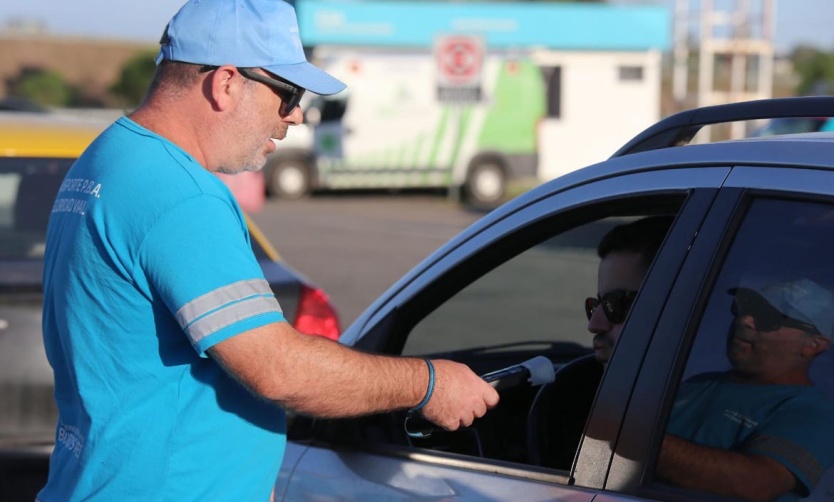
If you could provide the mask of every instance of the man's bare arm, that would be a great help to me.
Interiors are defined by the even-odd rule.
[[[683,487],[755,501],[770,501],[794,489],[797,481],[791,472],[780,463],[768,457],[757,455],[751,455],[700,445],[666,433],[657,464],[657,474],[672,484]]]
[[[320,337],[300,334],[284,321],[248,331],[221,342],[209,349],[209,353],[233,376],[255,393],[298,412],[321,417],[347,417],[414,407],[422,400],[426,393],[429,377],[427,364],[422,359],[365,354]],[[436,376],[433,396],[422,410],[425,417],[446,429],[453,430],[470,424],[498,402],[496,391],[464,365],[451,361],[433,360]]]

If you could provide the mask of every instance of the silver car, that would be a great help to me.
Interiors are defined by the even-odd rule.
[[[343,334],[341,343],[379,353],[450,358],[465,363],[481,374],[511,367],[536,356],[548,356],[555,370],[555,381],[536,388],[524,382],[501,391],[501,403],[470,427],[454,432],[432,430],[427,438],[408,435],[401,412],[345,420],[317,420],[297,416],[290,429],[288,449],[275,488],[275,500],[447,500],[568,501],[655,500],[723,500],[711,486],[683,489],[656,476],[657,459],[671,407],[681,382],[698,373],[728,370],[727,333],[733,322],[731,290],[749,277],[777,277],[787,268],[798,270],[830,288],[834,285],[834,133],[816,133],[687,145],[700,127],[713,123],[783,117],[834,116],[834,98],[791,98],[705,108],[670,116],[634,139],[608,160],[550,181],[492,211],[420,263],[371,305]],[[582,300],[597,293],[598,240],[611,226],[647,215],[670,214],[675,219],[635,299],[605,373],[593,368],[592,341]],[[828,400],[834,399],[834,349],[816,358],[810,377]],[[832,470],[819,468],[813,501],[832,497]],[[579,425],[575,440],[553,440],[563,435],[561,414],[572,415]],[[559,449],[563,463],[552,466],[541,460]],[[808,495],[806,487],[799,486],[795,497]]]

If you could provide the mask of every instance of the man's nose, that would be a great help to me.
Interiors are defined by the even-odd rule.
[[[293,125],[299,125],[303,123],[304,116],[301,106],[296,106],[292,112],[286,117],[285,116],[285,121]]]
[[[746,314],[740,315],[736,317],[735,321],[737,326],[743,327],[752,330],[756,330],[756,324],[755,319],[752,315]]]
[[[604,314],[602,306],[599,306],[594,312],[588,322],[588,331],[594,334],[609,332],[613,326]]]

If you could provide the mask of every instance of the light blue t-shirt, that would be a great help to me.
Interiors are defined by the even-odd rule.
[[[802,486],[802,493],[787,494],[779,498],[779,502],[794,500],[807,495],[820,480],[827,468],[834,464],[834,403],[814,386],[794,385],[757,385],[734,382],[727,373],[710,373],[696,376],[681,385],[675,400],[667,429],[668,433],[699,444],[748,454],[768,456],[782,464],[794,474]]]
[[[252,252],[243,216],[228,187],[177,146],[123,116],[95,140],[68,172],[51,211],[45,251],[43,331],[47,357],[54,370],[59,419],[48,482],[37,498],[42,502],[91,499],[109,501],[268,500],[285,448],[285,418],[283,410],[254,396],[229,376],[206,353],[207,348],[241,333],[285,318]]]

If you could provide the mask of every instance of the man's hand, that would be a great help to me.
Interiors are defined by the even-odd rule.
[[[487,411],[498,403],[499,399],[497,391],[465,365],[447,360],[432,360],[435,368],[435,384],[434,391],[429,401],[421,411],[424,417],[443,428],[449,430],[455,430],[461,427],[468,427],[478,418],[482,417]]]

